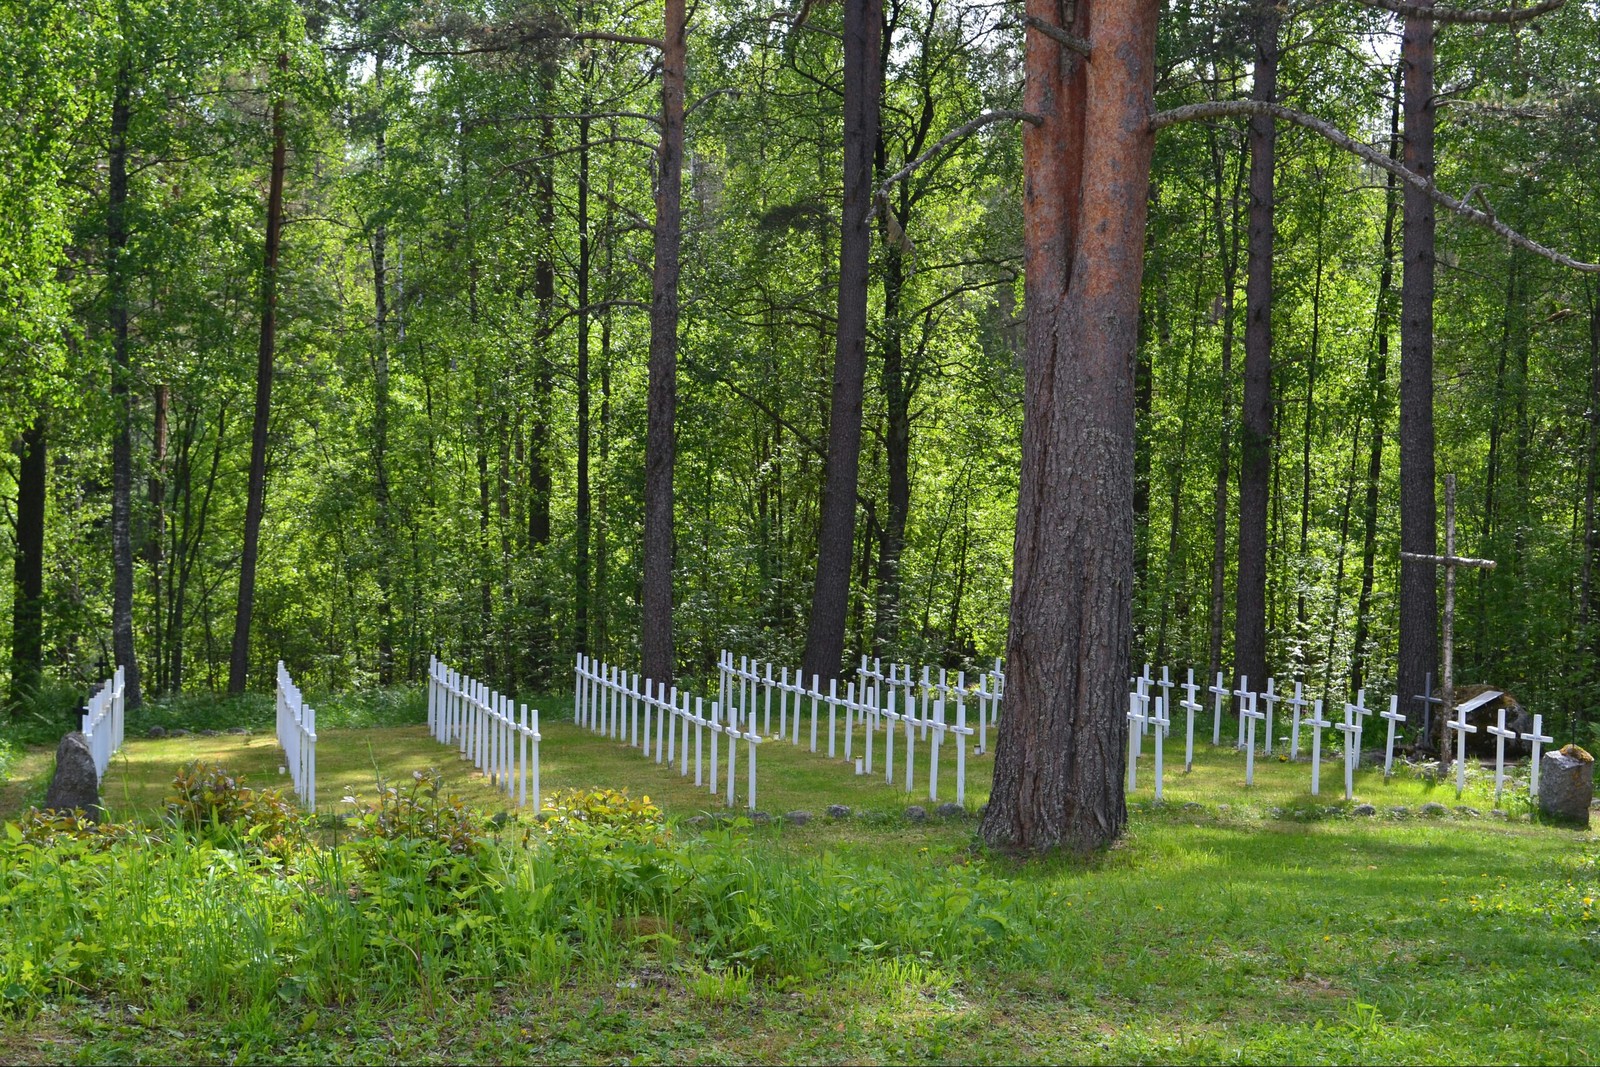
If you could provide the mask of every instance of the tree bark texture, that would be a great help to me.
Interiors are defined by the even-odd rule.
[[[826,471],[820,507],[817,564],[803,664],[805,677],[837,678],[841,669],[850,596],[865,372],[873,165],[880,106],[879,68],[882,27],[881,0],[844,0],[844,111],[843,192],[836,344],[830,405]]]
[[[270,172],[262,284],[262,304],[246,510],[241,557],[236,618],[231,650],[228,693],[237,696],[245,691],[249,664],[250,642],[260,530],[264,507],[265,482],[278,300],[278,268],[283,216],[283,199],[286,159],[286,142],[283,124],[283,101],[281,95],[273,103],[272,120],[273,142]],[[278,55],[279,75],[287,72],[287,54]]]
[[[1083,851],[1108,845],[1127,824],[1123,777],[1133,566],[1134,365],[1152,146],[1151,125],[1157,5],[1151,0],[1079,0],[1071,25],[1060,26],[1056,0],[1029,0],[1027,14],[1090,40],[1094,57],[1086,60],[1039,30],[1027,34],[1025,108],[1043,119],[1024,131],[1024,248],[1028,333],[1022,452],[1008,649],[1007,709],[998,731],[993,792],[981,833],[994,846],[1038,850],[1062,847]]]
[[[642,610],[642,670],[647,679],[669,685],[675,674],[673,611],[675,425],[679,270],[686,58],[685,0],[666,0],[662,76],[662,134],[657,158],[658,172],[648,374]]]
[[[21,712],[23,704],[37,693],[43,670],[43,553],[48,481],[46,420],[44,414],[37,414],[22,435],[17,447],[19,461],[17,482],[11,660],[10,703],[13,717]]]
[[[1235,639],[1235,671],[1262,684],[1267,676],[1266,639],[1266,587],[1267,517],[1273,437],[1272,362],[1272,286],[1273,282],[1276,133],[1274,118],[1259,114],[1250,119],[1249,227],[1246,296],[1245,358],[1240,443],[1238,564],[1236,584]],[[1258,10],[1253,98],[1276,103],[1279,16],[1275,0],[1263,0]]]
[[[113,566],[112,638],[114,658],[124,668],[125,702],[129,710],[141,705],[140,679],[135,645],[133,615],[134,571],[131,524],[132,484],[131,425],[132,409],[131,386],[132,373],[129,330],[127,202],[128,198],[127,143],[131,114],[131,67],[125,58],[115,82],[109,141],[108,237],[107,290],[113,354],[111,393],[115,426],[112,444],[112,504],[111,527]]]
[[[1435,554],[1437,546],[1433,406],[1433,330],[1435,217],[1432,199],[1423,191],[1407,183],[1403,201],[1402,252],[1400,415],[1401,550],[1418,554]],[[1422,693],[1426,674],[1437,676],[1437,577],[1430,563],[1400,562],[1398,691],[1411,717],[1418,717],[1421,707],[1410,697]],[[1415,173],[1431,180],[1434,169],[1434,122],[1435,25],[1431,19],[1418,15],[1405,18],[1402,44],[1404,135],[1403,163]],[[1432,9],[1432,0],[1425,0],[1419,7]]]

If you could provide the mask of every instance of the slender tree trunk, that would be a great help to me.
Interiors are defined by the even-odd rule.
[[[1025,108],[1043,121],[1024,130],[1024,251],[1028,332],[1023,432],[1007,663],[1007,708],[998,731],[993,791],[981,830],[989,845],[1036,850],[1063,846],[1080,851],[1103,847],[1119,837],[1127,823],[1123,779],[1133,562],[1134,361],[1153,137],[1149,128],[1158,6],[1151,0],[1079,0],[1066,31],[1088,37],[1095,59],[1087,61],[1036,30],[1027,34]],[[1055,24],[1062,10],[1055,0],[1029,0],[1028,15]]]
[[[1184,394],[1178,423],[1178,438],[1175,458],[1169,465],[1169,527],[1164,580],[1156,644],[1156,658],[1163,663],[1167,660],[1167,637],[1174,587],[1182,581],[1183,568],[1182,514],[1184,476],[1187,466],[1192,404],[1197,362],[1196,353],[1201,315],[1203,269],[1197,264],[1190,327],[1190,342],[1186,358]]]
[[[882,0],[844,0],[844,108],[843,197],[836,344],[829,418],[828,455],[820,509],[817,565],[803,664],[805,676],[836,677],[841,670],[849,600],[855,526],[864,381],[872,199],[873,156],[877,135],[880,97],[879,64],[882,27]]]
[[[127,199],[128,195],[127,156],[131,110],[132,72],[129,59],[123,59],[115,81],[109,140],[109,165],[107,286],[113,357],[111,393],[115,425],[112,446],[112,501],[111,532],[113,563],[113,597],[112,620],[113,653],[118,665],[124,666],[125,706],[134,710],[142,704],[133,619],[134,565],[131,525],[132,483],[131,425],[132,411],[132,374],[129,327]]]
[[[277,282],[283,215],[283,195],[286,161],[286,142],[283,121],[283,99],[280,91],[272,110],[273,147],[271,161],[262,283],[262,313],[259,339],[251,454],[236,617],[230,660],[228,694],[238,696],[245,691],[249,664],[250,642],[260,530],[264,506],[265,481],[278,299]],[[286,76],[288,61],[286,53],[279,53],[278,66],[279,76]]]
[[[1318,206],[1315,245],[1315,275],[1312,297],[1312,326],[1307,367],[1307,379],[1302,438],[1302,477],[1300,509],[1299,568],[1303,573],[1310,559],[1309,544],[1312,492],[1312,448],[1314,436],[1316,387],[1319,372],[1323,293],[1326,262],[1324,252],[1328,178],[1326,173],[1318,186]],[[1304,576],[1296,583],[1300,586],[1296,606],[1297,642],[1305,642],[1309,636],[1306,588],[1308,584]],[[1306,675],[1303,668],[1296,676],[1302,678]]]
[[[1582,600],[1580,606],[1580,619],[1585,629],[1592,627],[1600,613],[1600,591],[1595,580],[1595,569],[1600,560],[1600,532],[1596,520],[1597,489],[1600,485],[1600,279],[1587,286],[1589,309],[1589,362],[1590,374],[1587,437],[1587,453],[1584,516],[1584,539],[1582,569]],[[1600,654],[1600,645],[1592,634],[1585,637],[1585,648],[1591,659],[1588,674],[1592,685],[1594,680],[1596,656]]]
[[[679,268],[686,58],[685,0],[665,0],[662,79],[662,135],[657,157],[658,169],[648,382],[642,614],[642,672],[659,684],[670,684],[675,674],[672,571],[675,551],[674,520],[674,473],[676,450],[676,391]]]
[[[589,227],[589,152],[585,149],[579,153],[578,200],[578,291],[576,384],[577,400],[575,563],[575,643],[579,651],[588,653],[590,644],[590,583],[591,492],[589,464],[590,412],[589,349],[591,274],[591,253]],[[580,119],[579,137],[587,144],[589,123]]]
[[[1208,650],[1208,679],[1221,671],[1225,622],[1228,493],[1231,444],[1232,357],[1235,340],[1234,303],[1240,242],[1238,215],[1240,175],[1236,175],[1225,223],[1223,191],[1223,157],[1214,133],[1208,132],[1211,142],[1214,184],[1213,208],[1223,275],[1222,311],[1220,442],[1213,505],[1213,545],[1210,580]]]
[[[48,480],[46,416],[37,413],[18,443],[17,498],[15,516],[15,539],[10,697],[12,715],[16,716],[38,691],[43,669],[43,556]]]
[[[886,411],[885,439],[886,483],[885,520],[880,541],[877,574],[876,642],[880,655],[889,655],[900,639],[901,593],[900,573],[910,502],[909,457],[911,428],[909,385],[905,371],[903,333],[900,320],[904,275],[903,257],[897,247],[885,251],[883,293],[885,318],[882,379]]]
[[[1386,210],[1382,244],[1382,263],[1374,315],[1374,355],[1368,365],[1369,397],[1372,423],[1365,498],[1362,579],[1357,608],[1351,667],[1351,687],[1358,691],[1364,686],[1370,625],[1369,619],[1375,575],[1377,521],[1383,452],[1388,421],[1385,395],[1393,311],[1393,268],[1395,248],[1395,226],[1398,206],[1397,179],[1390,173],[1386,188]],[[1401,66],[1396,66],[1391,114],[1390,157],[1397,159],[1401,156],[1400,115]],[[1412,703],[1401,689],[1401,708],[1410,716]]]
[[[1267,676],[1266,645],[1266,577],[1268,497],[1272,455],[1272,326],[1276,137],[1275,121],[1269,115],[1250,118],[1249,237],[1246,296],[1245,360],[1240,445],[1238,568],[1236,585],[1235,648],[1236,671],[1262,685]],[[1261,102],[1276,103],[1279,16],[1275,0],[1263,0],[1257,11],[1257,36],[1252,97]]]
[[[152,642],[151,659],[154,664],[156,694],[167,690],[166,657],[167,633],[164,624],[165,561],[164,547],[166,520],[166,470],[168,459],[170,390],[166,384],[159,384],[153,389],[152,460],[148,486],[148,496],[151,513],[146,539],[145,554],[152,599]]]
[[[1414,554],[1435,554],[1437,545],[1433,408],[1433,321],[1435,246],[1434,204],[1428,194],[1407,184],[1403,196],[1400,422],[1400,490],[1401,550]],[[1413,717],[1418,710],[1411,696],[1422,693],[1426,674],[1437,675],[1437,576],[1432,563],[1400,562],[1398,690]],[[1435,25],[1429,17],[1406,17],[1401,52],[1404,69],[1404,164],[1413,172],[1431,180],[1434,171],[1435,77]],[[1430,10],[1434,0],[1419,0],[1418,6]]]
[[[388,439],[389,378],[387,270],[387,228],[381,210],[372,237],[373,284],[375,308],[374,367],[374,402],[372,454],[374,471],[375,533],[377,548],[377,581],[379,589],[378,677],[381,686],[393,682],[392,567],[391,537],[392,523],[387,451]],[[381,45],[375,56],[375,86],[379,99],[380,118],[376,139],[376,163],[381,187],[386,161],[386,125],[384,93],[385,51]]]

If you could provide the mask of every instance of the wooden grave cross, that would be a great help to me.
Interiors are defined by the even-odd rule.
[[[1186,711],[1186,750],[1185,773],[1192,771],[1194,738],[1194,716],[1201,706],[1194,700],[1199,687],[1194,680],[1194,672],[1192,666],[1187,673],[1187,679],[1183,686],[1186,692],[1185,700],[1180,704]]]
[[[1314,796],[1319,794],[1320,780],[1321,747],[1322,730],[1332,726],[1331,722],[1322,717],[1322,701],[1319,697],[1313,703],[1312,716],[1306,720],[1313,731],[1312,743],[1311,793]]]
[[[1497,723],[1487,728],[1489,733],[1496,737],[1495,796],[1497,806],[1502,795],[1504,774],[1504,747],[1507,739],[1514,739],[1518,736],[1516,730],[1505,728],[1505,709],[1503,705],[1497,711]]]
[[[1152,669],[1150,663],[1146,662],[1138,681],[1139,692],[1146,698],[1146,715],[1144,720],[1141,724],[1141,733],[1148,732],[1151,721],[1148,711],[1148,700],[1153,682]]]
[[[1496,566],[1493,560],[1456,556],[1455,551],[1455,509],[1456,479],[1454,474],[1447,474],[1445,478],[1446,490],[1446,543],[1444,556],[1401,551],[1401,558],[1404,562],[1429,564],[1445,567],[1445,603],[1442,628],[1442,661],[1441,699],[1443,713],[1447,715],[1455,707],[1453,687],[1453,632],[1456,567],[1462,566],[1492,570]],[[1464,758],[1465,733],[1452,722],[1450,727],[1458,730],[1458,759]],[[1441,745],[1441,767],[1448,765],[1448,749]],[[1458,796],[1464,785],[1464,773],[1458,775]]]
[[[1359,759],[1361,720],[1359,715],[1355,715],[1352,722],[1353,713],[1357,710],[1356,705],[1346,703],[1344,707],[1344,722],[1335,726],[1344,736],[1344,749],[1345,795],[1346,800],[1353,799],[1353,777],[1355,760]]]
[[[1294,696],[1286,702],[1292,707],[1291,748],[1291,758],[1298,761],[1298,750],[1301,719],[1303,709],[1311,703],[1303,698],[1303,683],[1297,680],[1295,684]]]
[[[1380,713],[1380,717],[1388,721],[1387,736],[1385,754],[1384,773],[1386,781],[1392,774],[1392,763],[1397,725],[1405,720],[1405,716],[1398,710],[1400,697],[1396,694],[1391,697],[1389,710]]]
[[[1411,698],[1423,704],[1422,719],[1422,744],[1425,748],[1432,745],[1431,719],[1433,707],[1443,703],[1443,698],[1433,693],[1433,677],[1432,673],[1425,673],[1425,679],[1424,692]]]
[[[1146,715],[1141,705],[1140,696],[1136,691],[1129,694],[1129,710],[1126,714],[1130,724],[1129,729],[1127,779],[1127,789],[1130,793],[1137,788],[1137,762],[1142,746],[1142,725]]]
[[[1242,715],[1247,722],[1246,763],[1246,787],[1253,786],[1253,777],[1255,746],[1256,722],[1267,718],[1267,714],[1257,709],[1258,694],[1252,692],[1245,698]]]
[[[1238,688],[1231,694],[1239,698],[1239,727],[1235,745],[1236,749],[1243,747],[1245,736],[1245,717],[1246,703],[1251,693],[1248,684],[1248,676],[1241,675]]]
[[[1163,666],[1159,685],[1163,691],[1162,703],[1164,711],[1170,715],[1172,691],[1176,684],[1170,680],[1169,667]],[[1170,717],[1168,723],[1163,726],[1163,736],[1166,736],[1170,728]]]
[[[1213,746],[1220,745],[1220,722],[1223,700],[1232,694],[1226,686],[1223,673],[1219,671],[1216,676],[1216,683],[1207,689],[1214,695]]]
[[[1155,780],[1154,789],[1154,796],[1157,801],[1162,800],[1163,778],[1163,761],[1164,741],[1170,721],[1166,696],[1156,697],[1154,703],[1154,715],[1149,719],[1153,727],[1154,767]]]
[[[1457,741],[1457,798],[1459,799],[1464,791],[1465,779],[1465,746],[1467,733],[1477,733],[1477,727],[1467,723],[1467,711],[1463,708],[1458,708],[1458,717],[1447,722],[1448,728],[1456,731]],[[1447,683],[1446,692],[1450,691]]]
[[[1275,703],[1282,697],[1274,692],[1275,680],[1269,677],[1265,691],[1262,695],[1262,699],[1266,706],[1265,717],[1265,733],[1264,754],[1270,756],[1272,752],[1273,740],[1273,722]]]
[[[1553,743],[1554,737],[1542,734],[1542,714],[1534,714],[1532,731],[1519,734],[1520,739],[1531,742],[1532,746],[1530,769],[1530,799],[1536,799],[1538,795],[1538,786],[1540,763],[1540,749],[1543,744]]]

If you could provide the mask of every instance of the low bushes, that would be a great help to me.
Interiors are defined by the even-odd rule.
[[[164,825],[89,827],[36,815],[8,827],[0,846],[0,923],[13,933],[0,947],[0,994],[13,1011],[30,1012],[54,997],[85,992],[116,995],[136,1004],[204,1004],[251,1013],[287,1002],[332,1003],[418,994],[431,1004],[462,990],[505,981],[556,983],[570,977],[608,975],[644,958],[695,974],[815,977],[886,958],[915,954],[957,969],[980,958],[1027,953],[1033,910],[975,862],[938,869],[907,864],[843,864],[829,855],[799,860],[749,848],[743,819],[707,835],[680,836],[650,800],[607,791],[557,793],[535,819],[487,819],[441,791],[437,776],[418,775],[333,826],[313,827],[273,791],[254,791],[223,769],[195,763],[178,774]]]

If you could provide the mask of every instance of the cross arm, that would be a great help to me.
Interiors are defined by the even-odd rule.
[[[1403,560],[1411,562],[1429,563],[1437,565],[1466,566],[1494,569],[1497,563],[1492,560],[1464,557],[1432,555],[1402,551],[1399,556]]]

